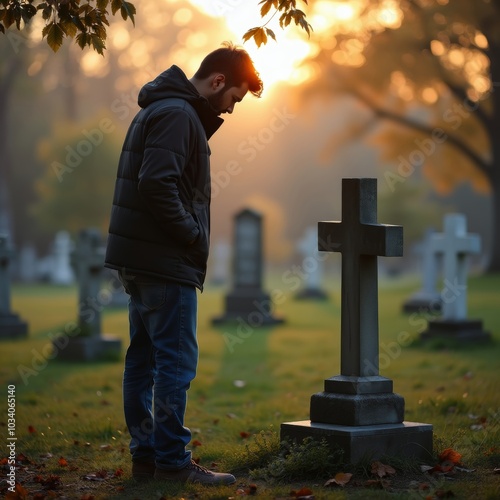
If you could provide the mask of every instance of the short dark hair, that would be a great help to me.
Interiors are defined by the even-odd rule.
[[[229,86],[234,86],[238,87],[247,82],[251,93],[257,97],[261,96],[263,89],[263,83],[259,76],[248,53],[243,49],[234,45],[230,42],[223,42],[224,47],[218,49],[208,54],[203,60],[194,77],[199,80],[209,77],[212,73],[217,72],[223,73]]]

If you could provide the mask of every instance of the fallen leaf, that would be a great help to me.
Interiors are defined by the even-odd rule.
[[[439,459],[441,462],[448,461],[454,464],[459,464],[462,457],[462,455],[451,448],[447,448],[439,455]]]
[[[351,479],[352,478],[352,474],[351,473],[347,473],[339,472],[334,477],[334,478],[329,479],[324,485],[324,486],[337,485],[344,487]]]
[[[6,457],[5,457],[1,459],[0,460],[0,465],[6,465],[8,464],[8,460],[10,460]]]
[[[197,447],[202,446],[202,443],[198,440],[193,440],[191,444],[193,447]]]
[[[241,431],[240,433],[240,437],[244,439],[249,438],[251,435],[251,433],[245,431]]]
[[[32,434],[37,432],[35,428],[31,425],[29,425],[28,427],[28,431],[31,435]]]
[[[115,470],[114,475],[115,477],[119,477],[122,476],[124,472],[123,469],[119,468]]]
[[[97,478],[101,478],[103,479],[107,478],[108,474],[106,470],[104,469],[99,469],[95,474],[95,475]]]
[[[60,457],[60,459],[58,461],[59,466],[64,467],[66,467],[68,464],[67,460],[64,457]]]
[[[382,463],[378,461],[376,461],[371,464],[371,473],[379,477],[384,477],[388,475],[392,475],[396,474],[396,470],[392,467],[388,465]]]

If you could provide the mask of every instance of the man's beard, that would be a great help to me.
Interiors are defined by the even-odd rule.
[[[221,89],[214,94],[208,97],[207,98],[208,101],[210,105],[218,115],[222,113],[225,110],[222,107],[223,98],[226,91],[225,89]]]

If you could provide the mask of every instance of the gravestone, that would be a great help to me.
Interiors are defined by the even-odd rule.
[[[37,255],[35,247],[29,244],[22,247],[19,254],[18,276],[20,280],[25,283],[31,283],[36,281],[38,277],[37,266]]]
[[[78,237],[75,250],[71,253],[71,263],[77,275],[79,295],[77,328],[73,333],[54,339],[54,347],[57,353],[57,359],[68,361],[86,361],[118,359],[121,353],[121,339],[101,334],[101,314],[109,299],[108,295],[101,292],[101,287],[104,259],[104,250],[100,232],[96,229],[89,228],[81,231]]]
[[[233,250],[233,279],[232,290],[225,296],[225,312],[222,317],[213,318],[213,324],[219,324],[229,322],[242,322],[252,327],[266,326],[283,322],[281,318],[273,316],[271,296],[263,291],[262,285],[263,277],[263,262],[262,217],[260,213],[250,209],[244,209],[235,215]]]
[[[441,310],[441,297],[436,288],[436,284],[438,275],[438,264],[439,254],[432,243],[432,238],[435,230],[428,230],[425,235],[423,240],[418,246],[417,251],[420,255],[421,259],[422,288],[411,296],[403,305],[403,312],[407,313],[418,312],[436,312]]]
[[[321,284],[324,273],[323,259],[318,255],[318,242],[317,229],[314,227],[308,227],[303,238],[298,243],[297,247],[303,257],[302,265],[300,267],[301,272],[299,276],[303,278],[304,283],[302,289],[297,292],[295,299],[303,299],[324,300],[328,298],[326,292],[322,289]]]
[[[403,227],[377,224],[376,179],[342,179],[342,222],[320,222],[318,226],[319,251],[340,252],[342,256],[341,309],[341,374],[325,380],[324,391],[313,395],[310,404],[310,420],[286,423],[281,424],[281,439],[302,440],[308,437],[319,440],[325,439],[332,448],[341,448],[344,452],[344,461],[353,463],[367,457],[375,459],[385,455],[407,457],[430,458],[432,451],[432,425],[404,421],[404,398],[393,392],[393,381],[379,375],[378,314],[378,281],[377,256],[401,256],[403,247]]]
[[[441,292],[442,304],[442,317],[428,322],[428,329],[420,335],[423,340],[428,340],[434,338],[444,338],[461,342],[481,342],[491,340],[491,335],[483,330],[482,321],[477,319],[467,319],[467,260],[469,255],[479,253],[481,245],[480,238],[477,234],[467,234],[467,228],[466,217],[462,214],[447,214],[444,218],[444,233],[434,234],[431,240],[432,250],[443,255],[443,288]]]
[[[71,266],[70,259],[73,244],[71,240],[70,235],[67,231],[60,231],[56,233],[53,247],[52,266],[50,279],[51,283],[61,285],[71,285],[74,281],[74,273]]]
[[[12,312],[10,308],[10,288],[9,265],[13,256],[13,252],[8,245],[8,238],[4,235],[0,235],[0,340],[23,338],[27,336],[28,332],[28,328],[27,323],[21,320],[18,315]]]
[[[225,241],[219,241],[213,245],[212,257],[213,263],[212,261],[211,283],[214,285],[223,285],[227,283],[229,278],[229,266],[231,251],[230,245]]]

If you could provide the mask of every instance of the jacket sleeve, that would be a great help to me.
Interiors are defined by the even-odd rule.
[[[138,190],[147,207],[153,216],[164,230],[182,243],[186,244],[195,240],[199,233],[198,225],[191,214],[185,209],[179,195],[178,187],[193,146],[196,130],[187,112],[179,108],[164,110],[150,117],[146,132],[143,159],[138,178]]]

